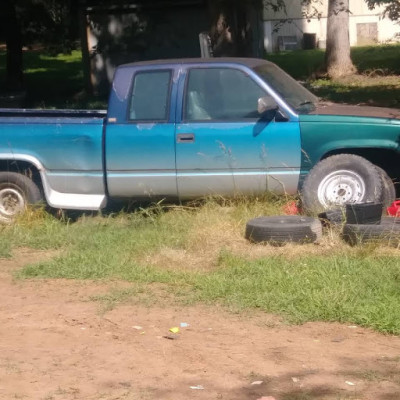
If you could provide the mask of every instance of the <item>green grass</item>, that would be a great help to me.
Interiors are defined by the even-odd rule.
[[[354,104],[364,103],[375,106],[400,107],[400,81],[398,76],[400,72],[400,64],[397,57],[400,52],[400,45],[384,45],[352,48],[351,53],[352,59],[358,70],[359,75],[337,80],[333,80],[317,78],[322,70],[324,59],[324,50],[302,50],[268,55],[267,59],[277,64],[296,79],[307,81],[306,86],[318,96],[330,101]]]
[[[317,50],[299,50],[267,54],[265,58],[270,61],[276,64],[297,80],[305,80],[322,67],[324,60],[324,51],[315,49]]]
[[[107,103],[106,99],[100,99],[84,95],[84,89],[82,59],[81,51],[75,50],[69,54],[49,55],[42,51],[24,51],[23,56],[25,84],[27,92],[26,106],[36,108],[106,108]],[[4,82],[5,76],[5,51],[0,52],[0,83]]]
[[[236,307],[255,308],[285,315],[289,320],[296,323],[317,320],[347,322],[355,323],[387,332],[400,333],[396,320],[400,312],[399,298],[400,294],[399,288],[400,278],[398,261],[397,257],[387,257],[377,258],[370,256],[364,258],[346,254],[334,254],[328,257],[304,256],[294,261],[281,256],[260,259],[251,261],[228,254],[222,256],[221,269],[197,283],[199,299],[210,301],[221,300],[225,303]],[[384,316],[381,320],[380,315]]]
[[[400,49],[400,43],[393,45],[386,45],[359,47],[353,47],[351,50],[351,55],[353,62],[357,68],[359,73],[369,75],[373,74],[386,75],[400,74],[400,64],[398,60]],[[325,50],[316,49],[314,50],[301,50],[271,54],[267,54],[266,58],[278,65],[296,79],[305,80],[310,78],[322,69],[324,61]]]
[[[400,44],[351,48],[351,52],[353,61],[362,76],[345,80],[333,81],[316,78],[323,65],[324,59],[324,51],[319,49],[313,50],[301,50],[267,55],[267,59],[277,64],[296,79],[306,81],[311,90],[321,97],[334,101],[352,103],[369,103],[373,105],[400,107],[400,86],[398,78],[390,75],[400,75],[400,64],[397,57],[400,52]],[[77,50],[68,55],[51,56],[41,51],[24,51],[25,78],[28,96],[26,106],[37,108],[107,108],[107,99],[84,96],[83,90],[83,78],[81,52]],[[0,82],[4,82],[5,68],[5,52],[0,52]]]
[[[74,223],[56,219],[45,214],[36,218],[22,218],[17,225],[2,227],[0,237],[6,255],[19,246],[43,249],[59,249],[58,255],[53,259],[24,267],[15,275],[19,278],[64,278],[68,279],[121,280],[131,282],[133,286],[99,298],[107,309],[118,303],[134,298],[150,305],[155,301],[171,304],[176,301],[186,304],[220,304],[235,311],[256,309],[280,315],[293,324],[309,321],[335,321],[360,324],[387,333],[400,334],[400,264],[398,260],[398,250],[375,247],[352,248],[342,243],[335,232],[330,232],[320,245],[290,245],[280,248],[250,244],[243,237],[244,224],[250,217],[280,213],[282,202],[276,200],[254,199],[246,201],[242,199],[232,202],[209,202],[197,207],[173,207],[164,209],[160,206],[127,214],[118,214],[114,216],[84,216]]]
[[[362,76],[353,76],[336,81],[332,81],[325,79],[318,79],[310,82],[309,86],[312,91],[320,97],[332,101],[353,104],[365,104],[375,106],[380,106],[400,108],[400,80],[398,76],[385,76],[381,77],[377,76],[366,78]]]

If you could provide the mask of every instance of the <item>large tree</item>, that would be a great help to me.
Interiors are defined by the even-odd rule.
[[[0,5],[0,23],[3,36],[5,39],[7,49],[6,66],[6,89],[12,91],[21,89],[23,85],[22,58],[22,38],[20,26],[14,0],[1,0]]]
[[[335,78],[350,75],[356,72],[356,69],[353,64],[350,55],[349,24],[349,0],[329,0],[328,7],[327,30],[327,38],[325,58],[326,68],[328,76]]]
[[[376,7],[377,6],[385,6],[385,8],[383,12],[384,16],[388,17],[392,20],[396,20],[396,21],[400,19],[400,0],[366,0],[369,8],[372,9]]]

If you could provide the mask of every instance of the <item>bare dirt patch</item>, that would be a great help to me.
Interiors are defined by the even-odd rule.
[[[137,400],[154,399],[184,400],[189,399],[257,399],[263,396],[272,396],[279,400],[349,399],[368,400],[398,400],[400,396],[400,337],[382,335],[356,326],[322,323],[310,323],[300,326],[287,326],[276,317],[260,313],[245,315],[234,315],[220,309],[201,306],[183,308],[168,304],[150,308],[138,305],[122,305],[104,314],[99,311],[99,304],[89,300],[91,296],[103,294],[116,287],[127,287],[124,283],[80,282],[60,280],[13,281],[12,272],[26,263],[48,258],[55,254],[24,249],[17,252],[12,260],[0,260],[0,399],[133,399]],[[172,339],[168,339],[169,327],[180,326],[181,322],[189,323]]]

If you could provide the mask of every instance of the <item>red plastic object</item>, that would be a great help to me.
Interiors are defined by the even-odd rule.
[[[283,212],[287,215],[295,215],[299,214],[299,209],[295,201],[292,201],[283,206]]]
[[[387,211],[388,215],[396,217],[400,217],[400,200],[396,200],[398,201],[394,201],[390,207],[387,207]]]

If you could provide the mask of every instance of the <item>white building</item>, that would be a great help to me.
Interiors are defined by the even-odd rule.
[[[301,0],[286,0],[286,13],[282,11],[275,13],[267,8],[264,12],[264,47],[267,52],[316,47],[325,48],[326,42],[326,33],[328,0],[322,0],[313,4],[309,8],[301,6]],[[386,43],[400,39],[400,25],[387,18],[383,18],[382,14],[384,7],[377,7],[373,10],[369,10],[365,0],[350,0],[349,30],[350,38],[350,45],[354,46]]]

